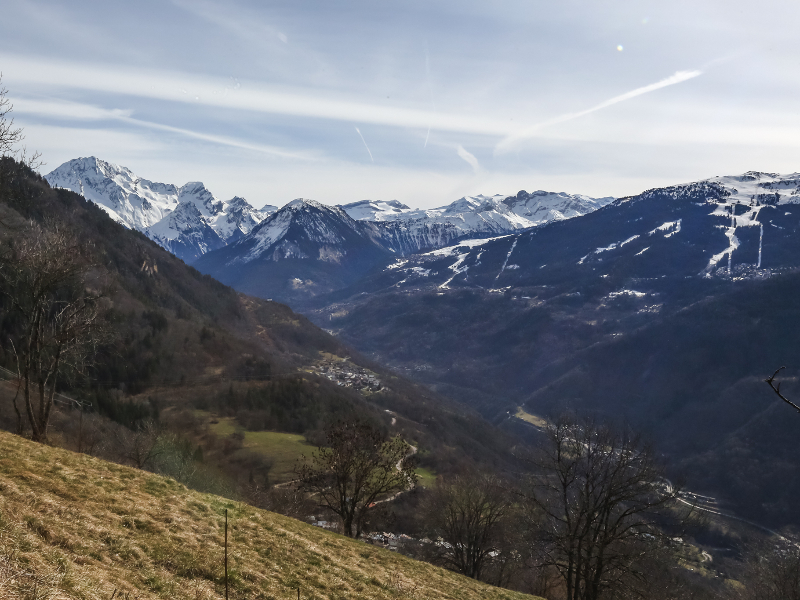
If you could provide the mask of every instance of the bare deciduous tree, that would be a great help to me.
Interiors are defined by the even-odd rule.
[[[747,559],[741,578],[742,586],[738,596],[744,600],[800,600],[800,549],[792,543],[785,543],[771,546],[765,544],[759,547],[752,548]]]
[[[85,248],[65,229],[52,224],[47,226],[31,223],[23,230],[18,232],[0,251],[0,293],[5,296],[8,312],[16,322],[16,334],[10,342],[11,351],[15,355],[24,412],[34,440],[45,441],[59,377],[69,373],[81,373],[90,362],[96,345],[104,331],[101,316],[104,298],[98,289],[91,289],[88,275],[91,266],[86,257]],[[14,405],[20,429],[22,425],[22,415],[15,396]]]
[[[7,97],[7,89],[2,86],[2,73],[0,73],[0,156],[6,156],[12,153],[15,146],[24,139],[21,128],[15,128],[13,118],[8,117],[14,108]]]
[[[415,473],[416,464],[411,446],[399,436],[388,439],[376,428],[367,423],[357,421],[337,424],[327,430],[327,447],[320,447],[310,458],[304,457],[296,469],[301,488],[317,498],[321,507],[331,510],[340,517],[345,535],[356,538],[360,537],[367,512],[378,502],[415,485],[417,477]]]
[[[474,475],[457,475],[448,479],[439,479],[433,491],[428,509],[429,517],[436,532],[448,545],[443,546],[440,558],[445,565],[469,577],[481,579],[487,561],[501,550],[503,539],[502,524],[512,509],[512,501],[507,491],[509,485],[504,485],[496,476],[478,474]]]
[[[159,430],[155,423],[149,420],[141,424],[133,430],[125,427],[119,427],[115,433],[115,448],[119,461],[131,465],[139,469],[144,469],[152,466],[154,461],[163,450],[159,446]]]
[[[13,157],[34,170],[38,170],[44,163],[40,160],[41,154],[37,152],[30,154],[24,146],[20,148],[16,148],[24,139],[23,128],[16,127],[13,118],[9,116],[13,110],[13,106],[7,96],[8,92],[2,83],[2,73],[0,73],[0,158],[7,157]]]
[[[641,568],[643,559],[657,549],[656,539],[661,535],[653,523],[658,513],[670,505],[678,492],[663,480],[662,470],[649,449],[639,439],[589,421],[579,421],[565,416],[547,429],[547,447],[527,459],[533,467],[526,499],[538,524],[538,549],[540,565],[556,568],[564,584],[567,600],[596,600],[635,586],[637,580],[645,580],[646,570]]]

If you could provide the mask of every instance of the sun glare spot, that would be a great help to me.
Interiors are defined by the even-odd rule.
[[[622,52],[624,48],[623,47],[622,45],[619,45],[615,48],[620,52]]]

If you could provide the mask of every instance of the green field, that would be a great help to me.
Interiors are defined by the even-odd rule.
[[[256,452],[269,458],[274,462],[269,476],[274,483],[282,483],[294,479],[294,468],[298,459],[303,455],[309,456],[316,448],[308,443],[302,435],[267,431],[247,431],[236,423],[235,417],[228,417],[218,418],[206,411],[196,410],[195,415],[199,418],[206,420],[211,431],[220,438],[227,437],[238,431],[244,434],[243,450]],[[434,486],[436,478],[436,474],[428,468],[418,468],[416,472],[418,476],[418,483],[421,487],[430,488]]]
[[[294,468],[297,461],[303,454],[310,456],[315,447],[308,444],[302,435],[267,431],[247,431],[236,423],[234,417],[217,418],[205,411],[196,411],[196,417],[207,418],[210,430],[221,438],[227,437],[236,432],[244,433],[243,450],[258,453],[272,460],[273,464],[270,474],[270,479],[275,483],[281,483],[294,479]]]
[[[417,468],[416,473],[418,477],[418,485],[425,488],[430,488],[434,486],[436,480],[436,476],[431,470],[424,468]]]
[[[307,443],[303,435],[263,431],[256,432],[245,432],[244,448],[260,453],[275,461],[271,473],[272,480],[277,483],[294,479],[294,468],[297,461],[303,454],[310,456],[315,447]]]

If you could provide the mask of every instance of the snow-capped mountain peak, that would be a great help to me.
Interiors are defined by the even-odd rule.
[[[66,162],[45,177],[52,185],[71,189],[99,205],[118,222],[142,232],[188,261],[216,247],[232,244],[254,233],[253,244],[241,260],[251,260],[284,237],[291,222],[306,227],[307,242],[333,248],[352,233],[366,236],[371,242],[400,255],[447,246],[460,239],[495,236],[585,214],[610,202],[614,198],[595,198],[579,195],[538,191],[531,194],[521,190],[516,196],[486,195],[465,196],[449,204],[434,209],[412,209],[396,200],[384,201],[364,200],[337,207],[302,198],[291,201],[279,211],[274,206],[265,206],[260,212],[239,196],[227,201],[218,199],[202,182],[195,181],[179,186],[154,182],[138,177],[126,168],[91,157]],[[262,229],[257,228],[271,214],[275,217]],[[306,252],[287,250],[287,256]]]
[[[127,168],[103,161],[94,156],[70,160],[44,177],[52,186],[70,189],[97,204],[119,223],[141,232],[187,261],[193,260],[203,253],[235,241],[248,233],[276,207],[266,206],[259,212],[240,196],[228,201],[219,200],[202,182],[190,182],[180,187],[170,184],[153,182],[136,176]]]
[[[135,176],[129,169],[103,161],[95,157],[86,157],[72,160],[60,166],[45,177],[51,186],[69,189],[82,195],[102,208],[115,220],[129,227],[142,231],[161,220],[178,205],[178,188],[170,184],[155,183]]]
[[[178,197],[179,203],[190,202],[194,203],[203,215],[207,217],[217,216],[223,210],[224,204],[220,201],[206,188],[202,182],[189,182],[179,188]]]
[[[341,206],[342,209],[355,220],[378,221],[383,221],[392,220],[398,215],[412,210],[411,208],[396,200],[384,201],[363,200]]]

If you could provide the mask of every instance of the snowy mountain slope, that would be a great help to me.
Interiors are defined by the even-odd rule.
[[[563,220],[590,212],[609,202],[611,198],[594,199],[583,196],[542,192],[530,194],[524,191],[512,197],[494,196],[465,197],[439,209],[413,210],[398,202],[362,201],[339,207],[330,207],[311,200],[295,200],[273,214],[236,243],[205,258],[196,264],[197,268],[245,292],[292,301],[332,291],[346,282],[352,282],[393,253],[404,257],[425,249],[440,248],[468,236],[496,235],[529,228],[554,220]],[[321,275],[319,271],[326,262],[331,273],[340,270],[340,275]],[[292,274],[286,272],[286,265],[275,263],[295,259]]]
[[[279,207],[267,205],[258,210],[253,207],[243,198],[236,196],[224,204],[223,209],[210,218],[210,225],[227,243],[231,243],[248,234],[257,225],[269,215],[277,211]]]
[[[382,201],[363,200],[340,206],[349,216],[356,220],[379,221],[393,220],[404,213],[409,212],[414,212],[414,210],[396,200],[386,201]]]
[[[225,242],[209,224],[194,202],[183,202],[178,205],[176,209],[160,221],[146,230],[148,236],[161,246],[190,264],[205,253],[226,246]]]
[[[52,186],[70,189],[101,206],[112,218],[128,227],[142,232],[188,262],[194,260],[198,255],[226,244],[235,241],[248,233],[276,207],[266,206],[259,212],[242,198],[236,197],[228,201],[218,200],[201,182],[191,182],[180,187],[170,184],[156,183],[137,177],[128,169],[93,157],[70,160],[44,177]],[[178,215],[170,217],[179,207],[183,208]]]
[[[175,209],[178,203],[179,188],[171,184],[156,183],[137,177],[127,168],[112,164],[93,157],[74,159],[63,164],[44,177],[51,186],[68,189],[80,194],[101,207],[115,220],[133,229],[142,231],[158,222]]]
[[[411,209],[398,202],[363,201],[346,205],[342,207],[349,215],[357,219],[377,222],[383,241],[398,254],[411,254],[422,250],[437,248],[466,237],[485,237],[534,227],[551,221],[562,220],[586,214],[611,202],[614,198],[592,198],[582,195],[539,191],[532,193],[521,191],[515,196],[476,196],[464,197],[448,205],[433,209]]]
[[[313,200],[296,199],[268,217],[236,242],[202,257],[193,266],[244,292],[265,297],[286,300],[328,292],[351,283],[390,255],[389,251],[382,243],[375,223],[354,220],[341,208],[324,205]]]
[[[607,278],[614,265],[624,263],[627,276],[645,278],[670,276],[697,277],[764,277],[777,270],[800,266],[800,253],[793,254],[800,206],[800,174],[782,175],[750,172],[740,176],[718,177],[698,182],[651,190],[634,197],[619,199],[602,210],[569,223],[564,220],[521,233],[480,240],[468,240],[428,252],[405,257],[402,268],[392,264],[384,272],[407,285],[418,285],[420,272],[428,272],[428,284],[449,287],[453,285],[496,287]],[[378,285],[383,287],[389,280],[383,277]],[[526,199],[516,205],[531,205]]]

